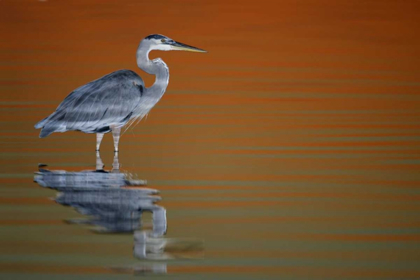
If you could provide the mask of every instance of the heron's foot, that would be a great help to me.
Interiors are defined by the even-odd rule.
[[[119,172],[120,167],[118,155],[118,151],[114,151],[114,158],[112,166],[112,172],[117,173]]]

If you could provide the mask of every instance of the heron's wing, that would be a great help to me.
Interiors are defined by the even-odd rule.
[[[132,71],[126,70],[121,70],[112,73],[85,85],[77,89],[67,96],[63,102],[58,107],[54,113],[36,125],[43,128],[39,137],[45,137],[54,132],[62,132],[70,130],[79,130],[90,133],[99,132],[108,132],[110,126],[121,126],[127,123],[140,103],[144,89],[144,84],[140,77]]]

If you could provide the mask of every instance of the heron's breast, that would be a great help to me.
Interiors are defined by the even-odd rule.
[[[134,117],[143,116],[149,113],[149,112],[159,101],[163,95],[163,94],[159,96],[156,95],[152,96],[145,94],[144,94],[141,99],[139,104],[136,110],[135,111],[135,116],[132,117]]]

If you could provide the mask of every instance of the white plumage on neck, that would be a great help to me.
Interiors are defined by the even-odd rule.
[[[155,75],[155,83],[151,87],[145,88],[141,99],[141,103],[138,108],[138,111],[133,115],[137,118],[143,118],[156,104],[160,100],[164,94],[168,85],[169,81],[169,69],[165,63],[162,59],[158,58],[151,60],[149,58],[149,52],[156,49],[154,43],[146,39],[141,41],[139,46],[137,50],[137,63],[138,67],[144,71],[149,74]]]
[[[138,67],[144,71],[149,74],[155,75],[156,77],[155,83],[149,88],[146,89],[150,92],[156,93],[163,89],[164,92],[169,82],[169,69],[165,63],[162,59],[158,58],[151,60],[149,58],[149,52],[153,50],[170,50],[168,49],[163,49],[164,45],[155,45],[152,41],[148,40],[142,40],[138,48],[136,56],[137,56],[137,63]],[[159,89],[159,91],[155,90]]]

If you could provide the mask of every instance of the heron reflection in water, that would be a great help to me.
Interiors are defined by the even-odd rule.
[[[113,168],[110,172],[103,169],[104,166],[98,152],[97,157],[96,170],[88,170],[77,172],[71,172],[56,170],[52,171],[41,167],[35,175],[35,180],[39,185],[57,190],[59,193],[55,199],[58,204],[72,207],[82,214],[91,217],[83,222],[97,226],[96,231],[101,232],[133,232],[141,227],[140,219],[143,212],[152,212],[154,228],[150,235],[155,236],[163,236],[166,232],[166,210],[155,203],[161,200],[157,190],[143,187],[145,180],[134,180],[119,171],[119,163],[117,153],[114,158]]]
[[[134,233],[134,256],[141,259],[167,259],[181,257],[197,256],[202,250],[202,241],[189,239],[169,238],[164,237],[167,231],[166,208],[155,204],[162,199],[157,195],[159,190],[144,187],[146,181],[131,179],[126,174],[120,172],[119,167],[118,152],[114,156],[113,167],[111,171],[104,170],[104,166],[99,153],[97,153],[96,164],[96,170],[88,170],[77,172],[70,172],[62,170],[47,170],[44,164],[40,166],[39,171],[35,173],[34,181],[43,187],[54,189],[60,192],[54,200],[59,204],[72,207],[82,214],[90,217],[87,219],[71,220],[70,223],[87,224],[94,225],[96,233]],[[152,228],[145,230],[141,220],[143,212],[152,212]],[[160,273],[163,267],[158,264]]]
[[[167,51],[176,50],[195,52],[207,52],[201,49],[177,42],[163,35],[154,34],[148,36],[141,41],[137,50],[137,63],[138,67],[148,73],[156,76],[155,83],[150,88],[145,88],[142,78],[130,70],[122,70],[116,71],[80,87],[69,94],[53,113],[36,124],[34,128],[41,129],[40,138],[46,137],[54,132],[79,131],[87,133],[96,133],[96,150],[99,151],[101,142],[105,133],[112,132],[114,141],[114,151],[118,153],[118,145],[122,127],[126,126],[126,129],[146,116],[162,97],[166,90],[169,80],[169,69],[163,60],[159,58],[149,60],[149,52],[155,50]]]

